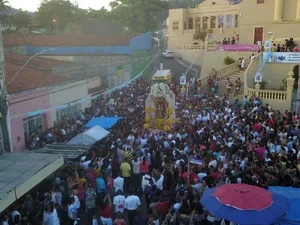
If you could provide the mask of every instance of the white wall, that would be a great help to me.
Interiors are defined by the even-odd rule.
[[[53,126],[54,122],[57,118],[56,117],[56,108],[63,105],[84,99],[86,99],[86,101],[82,102],[81,105],[81,110],[83,110],[91,105],[91,99],[89,98],[88,89],[94,88],[101,85],[101,81],[99,78],[86,80],[74,82],[64,85],[54,87],[51,91],[50,98],[50,104],[52,109],[51,114],[51,120],[50,127]]]

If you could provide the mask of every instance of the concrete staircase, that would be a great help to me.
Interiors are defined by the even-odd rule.
[[[223,94],[227,93],[226,86],[227,79],[229,76],[231,83],[232,81],[233,87],[231,88],[231,92],[229,96],[230,100],[233,100],[238,99],[241,101],[243,100],[244,94],[244,75],[245,71],[244,70],[240,70],[240,71],[233,72],[233,73],[227,76],[223,77],[219,79],[219,94]],[[242,82],[241,88],[238,95],[236,96],[234,96],[235,88],[235,82],[239,77]]]

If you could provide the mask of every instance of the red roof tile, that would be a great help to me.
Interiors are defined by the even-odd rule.
[[[43,87],[48,86],[52,86],[56,84],[61,83],[67,79],[54,75],[49,72],[52,66],[65,64],[66,63],[54,60],[36,58],[31,60],[26,67],[22,69],[22,70],[19,74],[9,86],[8,89],[8,93],[14,93]],[[6,77],[5,83],[8,84],[13,77],[30,57],[27,56],[15,54],[8,53],[10,54],[5,54],[5,59],[6,59],[5,63]],[[44,69],[40,69],[43,67]]]
[[[4,36],[4,46],[10,46],[23,45],[28,44],[32,46],[43,47],[55,47],[88,46],[110,46],[125,45],[129,45],[130,41],[135,35],[116,35],[112,36],[94,35],[76,35],[62,34],[58,35],[52,34],[54,35],[34,34],[30,34],[26,36],[22,36],[17,34],[9,34]]]

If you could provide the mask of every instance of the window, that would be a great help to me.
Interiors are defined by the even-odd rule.
[[[195,27],[196,29],[200,29],[200,18],[198,17],[196,17],[195,22]]]
[[[210,19],[211,24],[210,22],[210,28],[212,29],[216,28],[216,17],[215,16],[211,16]]]
[[[264,4],[264,0],[257,0],[257,4]]]
[[[237,27],[238,27],[238,21],[239,15],[237,14],[235,15],[234,26]]]
[[[56,121],[59,122],[63,119],[67,117],[70,118],[75,118],[80,115],[81,107],[81,103],[79,102],[75,104],[72,103],[68,106],[66,108],[58,109],[56,111]]]
[[[226,27],[228,28],[232,27],[232,23],[233,17],[232,15],[227,15],[226,18]]]
[[[193,29],[193,18],[189,18],[188,21],[188,29],[191,30]]]
[[[208,27],[208,17],[203,17],[203,29],[207,29]]]
[[[23,119],[23,124],[25,137],[28,141],[32,133],[36,132],[39,128],[41,126],[43,126],[43,114],[38,114],[40,115],[31,116]]]
[[[187,28],[187,24],[188,23],[184,22],[184,30],[188,29]]]
[[[218,18],[218,28],[223,28],[224,22],[224,16],[223,15],[219,15]]]
[[[173,22],[172,26],[173,30],[179,30],[179,22]]]

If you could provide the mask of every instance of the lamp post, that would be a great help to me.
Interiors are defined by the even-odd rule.
[[[31,56],[23,65],[19,70],[12,78],[8,83],[9,84],[5,85],[5,71],[3,66],[4,64],[4,55],[2,50],[1,53],[1,61],[2,77],[1,82],[0,103],[0,123],[1,127],[0,128],[2,132],[1,138],[3,143],[2,145],[4,149],[5,152],[11,152],[12,150],[11,134],[11,130],[9,114],[9,109],[8,100],[7,89],[10,85],[31,60],[37,56],[44,54],[46,52],[52,51],[56,50],[53,47],[52,49],[48,49],[42,50],[42,51]],[[2,33],[0,30],[1,40],[1,48],[2,46]],[[1,150],[0,153],[1,155]]]
[[[43,50],[42,51],[35,54],[30,57],[23,65],[19,70],[12,78],[8,83],[5,88],[7,89],[9,86],[19,74],[26,66],[32,59],[36,57],[45,53],[46,52],[53,51],[56,49],[52,48],[51,49],[47,49]]]

